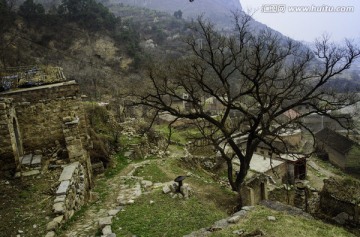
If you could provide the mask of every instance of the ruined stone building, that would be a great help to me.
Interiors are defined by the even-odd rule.
[[[346,224],[358,227],[360,226],[360,199],[359,201],[360,193],[360,182],[354,179],[337,179],[332,178],[324,180],[324,185],[323,189],[320,194],[320,207],[322,212],[340,224]]]
[[[23,89],[13,90],[0,93],[0,108],[1,124],[0,151],[0,170],[20,170],[21,166],[21,162],[20,157],[29,154],[40,151],[44,151],[59,144],[68,149],[69,158],[76,160],[80,157],[81,150],[77,145],[84,146],[87,142],[87,138],[86,121],[84,111],[81,106],[81,98],[78,85],[75,81],[70,81]],[[72,121],[77,124],[76,128],[69,126]]]
[[[2,174],[10,175],[23,170],[24,166],[33,164],[33,155],[45,155],[49,149],[57,146],[66,149],[65,156],[68,162],[80,161],[88,168],[87,176],[91,178],[91,171],[90,161],[87,149],[91,144],[89,138],[86,117],[81,101],[81,97],[78,84],[74,81],[66,81],[62,74],[54,77],[59,80],[52,80],[48,83],[30,80],[21,83],[28,85],[25,88],[17,87],[0,92],[0,170]],[[51,78],[50,74],[41,78]],[[40,164],[45,164],[46,160],[42,160]],[[57,75],[60,70],[56,70]],[[9,79],[8,75],[5,79]]]
[[[17,177],[35,175],[45,171],[50,168],[61,168],[62,172],[59,178],[59,185],[55,193],[53,208],[54,218],[48,223],[47,230],[53,231],[70,218],[84,205],[89,197],[92,184],[92,170],[89,151],[93,146],[88,132],[89,129],[78,84],[74,81],[66,81],[61,71],[57,67],[55,78],[37,69],[28,70],[23,74],[19,74],[1,77],[2,92],[0,92],[0,175]]]

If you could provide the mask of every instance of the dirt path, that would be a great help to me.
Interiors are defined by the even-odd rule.
[[[313,187],[317,189],[317,190],[321,190],[323,186],[323,180],[327,178],[334,177],[336,178],[340,176],[338,175],[333,172],[329,170],[324,168],[318,164],[314,158],[310,158],[307,163],[309,168],[308,171],[308,179]]]
[[[115,176],[105,181],[107,189],[107,193],[105,199],[92,204],[72,223],[68,225],[71,225],[59,236],[68,237],[86,237],[95,236],[98,231],[98,219],[102,217],[106,216],[108,211],[117,207],[118,205],[116,201],[119,192],[120,186],[123,180],[123,177],[133,173],[135,169],[145,163],[147,163],[150,161],[145,161],[135,164],[130,164],[121,171]],[[100,179],[105,179],[104,177],[98,179],[96,182],[97,184]]]

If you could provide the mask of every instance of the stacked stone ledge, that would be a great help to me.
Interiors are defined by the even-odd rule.
[[[86,178],[85,171],[84,167],[78,162],[74,162],[64,167],[59,179],[60,184],[59,184],[54,201],[53,208],[53,212],[55,216],[52,221],[48,222],[47,229],[48,232],[47,237],[55,236],[54,230],[60,227],[60,225],[71,218],[77,210],[78,211],[85,203],[86,199],[89,188],[87,184]]]

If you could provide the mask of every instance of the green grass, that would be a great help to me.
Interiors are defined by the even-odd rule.
[[[74,215],[62,225],[61,226],[59,229],[55,230],[56,233],[59,237],[65,231],[74,223],[83,216],[85,212],[89,209],[90,205],[89,205],[85,204],[87,205],[82,206],[80,210],[76,211]]]
[[[135,144],[139,144],[141,142],[141,138],[139,137],[131,137],[131,138],[127,136],[123,135],[121,135],[120,138],[120,144],[124,147],[129,147],[131,145]]]
[[[118,154],[112,158],[112,167],[108,168],[105,172],[103,177],[95,180],[95,184],[94,191],[98,193],[99,195],[99,201],[101,202],[96,202],[87,204],[81,207],[81,209],[75,213],[73,217],[71,218],[64,224],[56,232],[59,236],[66,230],[75,222],[83,217],[85,213],[91,206],[95,205],[98,209],[100,208],[99,203],[100,203],[105,200],[105,199],[109,193],[109,185],[107,181],[117,175],[128,165],[128,161],[127,160],[123,155],[124,154]]]
[[[112,162],[111,167],[106,170],[104,174],[104,177],[100,178],[97,179],[96,182],[94,190],[95,192],[99,193],[99,198],[101,202],[105,199],[109,192],[108,187],[109,189],[107,182],[105,182],[109,179],[111,179],[121,172],[125,167],[129,164],[127,159],[122,155],[124,154],[118,154],[112,158]]]
[[[340,176],[347,177],[351,177],[345,173],[339,168],[330,163],[330,161],[325,161],[317,157],[313,157],[315,158],[315,163],[321,167],[322,168],[330,171],[331,172]],[[322,176],[327,177],[322,174],[320,174],[321,178]]]
[[[104,174],[104,175],[107,179],[112,178],[118,174],[123,169],[129,164],[127,158],[126,159],[122,153],[121,154],[117,154],[117,155],[113,157],[112,162],[112,167],[107,169]]]
[[[182,236],[191,232],[210,225],[216,221],[225,217],[226,213],[218,209],[214,203],[193,197],[187,200],[173,199],[168,195],[163,194],[161,191],[157,191],[143,196],[136,200],[136,204],[131,206],[127,206],[124,212],[120,212],[117,217],[112,226],[112,230],[119,236],[131,236],[135,235],[139,237],[153,237],[164,236],[175,237]],[[154,204],[149,204],[150,200],[154,201]]]
[[[166,182],[171,181],[171,178],[166,175],[158,166],[157,164],[153,163],[150,164],[139,168],[138,168],[134,174],[135,176],[139,176],[144,177],[145,180],[148,180],[154,182]]]
[[[241,220],[238,224],[219,232],[215,232],[210,236],[215,237],[222,237],[237,236],[232,233],[233,231],[243,229],[247,234],[257,229],[262,230],[267,237],[289,236],[298,237],[354,237],[356,236],[346,231],[345,229],[327,224],[317,220],[312,220],[301,217],[288,215],[284,213],[273,211],[264,207],[257,206],[255,210],[248,214],[248,218]],[[271,222],[267,220],[267,216],[276,216],[276,222]]]
[[[181,130],[174,128],[172,128],[171,131],[171,140],[175,142],[178,142],[182,144],[186,144],[189,140],[189,137],[195,137],[199,136],[199,133],[197,129],[193,128],[188,128],[185,130]],[[165,137],[167,138],[169,134],[169,129],[167,125],[158,125],[153,128],[159,132]]]

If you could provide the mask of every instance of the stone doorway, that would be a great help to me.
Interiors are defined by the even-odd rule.
[[[267,199],[266,195],[266,191],[265,188],[266,190],[265,183],[264,182],[261,182],[260,189],[261,200],[266,200]]]
[[[16,166],[18,166],[21,161],[20,162],[20,157],[24,156],[23,155],[23,148],[20,133],[18,124],[16,119],[13,116],[12,123],[14,135],[13,148],[15,159]]]
[[[17,156],[20,157],[23,155],[23,151],[21,139],[20,135],[19,128],[18,124],[15,118],[13,118],[13,126],[15,138],[15,151]]]

